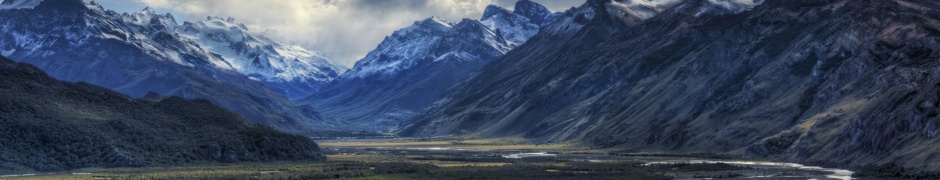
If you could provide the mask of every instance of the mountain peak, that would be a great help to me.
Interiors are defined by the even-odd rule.
[[[532,23],[538,24],[542,24],[543,20],[552,13],[545,7],[535,2],[527,0],[519,0],[515,5],[513,13],[521,15],[528,18],[534,22]]]
[[[494,5],[488,5],[485,9],[482,17],[481,20],[485,20],[497,15],[498,14],[508,14],[512,13],[508,10],[502,7]]]
[[[453,25],[452,24],[437,17],[433,16],[431,17],[430,17],[420,21],[418,21],[414,24],[419,25],[440,25],[449,27]]]
[[[515,3],[514,11],[511,12],[501,7],[493,5],[488,6],[484,13],[481,23],[506,40],[510,41],[513,46],[517,46],[522,44],[539,32],[540,28],[552,22],[560,16],[560,13],[556,14],[551,12],[543,6],[532,1],[526,0],[521,0]]]
[[[467,18],[462,18],[460,22],[458,22],[456,26],[460,26],[461,24],[474,23],[478,23],[478,21],[476,20],[471,19]]]
[[[165,14],[160,14],[151,8],[147,7],[139,11],[132,14],[126,14],[120,15],[124,18],[123,20],[137,25],[144,26],[150,26],[155,28],[158,30],[171,30],[176,28],[177,26],[175,18],[169,13]]]
[[[455,25],[454,24],[443,20],[437,17],[432,16],[423,20],[415,22],[414,25],[405,29],[425,28],[432,29],[440,31],[445,31],[451,28]]]
[[[489,31],[489,28],[480,22],[479,21],[466,18],[465,18],[460,21],[460,22],[453,26],[458,32],[462,32],[466,31],[462,29],[484,30]]]

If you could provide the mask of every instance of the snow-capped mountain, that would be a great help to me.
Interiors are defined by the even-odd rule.
[[[178,28],[178,32],[181,37],[220,56],[226,64],[226,68],[231,68],[256,80],[262,81],[270,87],[290,97],[299,97],[306,96],[318,89],[324,84],[332,80],[344,71],[345,67],[336,64],[319,52],[310,51],[296,45],[283,44],[249,32],[245,25],[238,23],[233,18],[208,17],[207,20],[193,23],[187,22]]]
[[[203,21],[195,22],[186,22],[182,25],[177,25],[175,19],[169,14],[159,14],[148,8],[139,12],[122,15],[120,20],[141,27],[136,30],[152,33],[158,33],[165,32],[167,36],[160,39],[174,38],[182,41],[180,46],[187,46],[211,53],[212,58],[208,61],[217,68],[234,70],[266,85],[270,88],[290,98],[296,98],[308,95],[317,90],[324,84],[331,81],[345,71],[345,67],[336,64],[319,52],[310,51],[296,45],[283,44],[260,35],[250,32],[245,25],[237,22],[232,18],[210,17]],[[175,52],[180,47],[170,47],[169,51],[162,49],[164,55],[183,65],[192,65],[188,62],[184,62]]]
[[[194,63],[207,63],[219,69],[233,70],[263,83],[273,90],[291,98],[303,97],[317,90],[324,84],[339,76],[346,68],[335,63],[318,52],[310,51],[298,46],[281,43],[251,32],[243,25],[230,18],[209,17],[206,21],[194,22],[186,22],[179,26],[171,14],[160,14],[148,8],[132,14],[121,14],[111,13],[90,3],[89,8],[114,20],[113,26],[122,26],[130,31],[105,32],[100,35],[104,38],[128,41],[137,44],[151,53],[185,66],[194,66]],[[38,5],[43,0],[6,0],[1,7],[5,9],[30,9]],[[193,60],[189,53],[207,57],[200,60]]]
[[[513,47],[523,44],[530,38],[536,34],[544,26],[552,22],[562,14],[560,13],[553,13],[543,6],[528,0],[520,0],[515,5],[514,11],[510,11],[504,8],[498,6],[492,5],[487,6],[480,21],[502,37],[512,42]]]
[[[448,22],[434,17],[419,21],[388,36],[378,47],[361,60],[349,71],[317,93],[301,101],[313,105],[327,116],[336,118],[362,129],[377,130],[388,130],[426,107],[432,102],[438,99],[443,92],[464,78],[527,40],[547,21],[552,21],[560,14],[552,13],[540,5],[529,1],[521,1],[516,5],[517,10],[512,12],[496,6],[489,6],[483,22],[477,20],[465,19],[457,23]]]
[[[441,35],[449,31],[453,28],[454,24],[447,22],[435,17],[432,17],[424,20],[415,22],[413,25],[394,32],[391,36],[386,37],[378,46],[375,50],[371,51],[362,60],[358,61],[350,71],[342,75],[343,79],[362,78],[378,74],[383,75],[392,75],[402,70],[410,68],[419,62],[418,59],[423,59],[430,56],[435,56],[429,53],[434,44],[441,39]]]
[[[196,41],[185,37],[179,33],[182,29],[171,15],[154,13],[148,9],[137,13],[129,14],[105,10],[94,2],[86,3],[80,0],[48,0],[39,2],[36,6],[0,10],[0,48],[0,54],[14,60],[35,65],[55,78],[67,81],[83,81],[118,91],[138,98],[152,92],[189,98],[204,98],[242,115],[251,121],[269,124],[285,130],[295,131],[312,128],[314,123],[324,128],[331,126],[323,121],[311,107],[295,105],[261,81],[270,79],[252,78],[234,68],[237,61],[229,59]],[[257,45],[270,48],[277,53],[277,44]],[[24,2],[6,0],[5,4],[29,4]]]
[[[342,79],[365,78],[372,76],[392,76],[400,72],[411,68],[423,61],[434,61],[458,54],[467,54],[464,52],[451,52],[448,50],[461,51],[458,49],[448,49],[441,47],[450,45],[441,42],[444,41],[456,41],[451,39],[444,39],[447,34],[457,31],[458,28],[466,28],[479,24],[478,21],[466,19],[461,22],[464,26],[457,27],[458,24],[447,22],[436,17],[432,17],[424,20],[415,22],[413,25],[394,32],[391,36],[386,37],[384,41],[380,43],[378,47],[361,60],[347,73],[342,75]],[[512,48],[511,43],[497,35],[497,33],[485,27],[476,27],[487,32],[475,32],[466,36],[478,35],[471,38],[478,38],[484,40],[487,47],[491,47],[499,53],[504,53]]]

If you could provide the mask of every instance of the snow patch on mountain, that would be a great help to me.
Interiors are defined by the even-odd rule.
[[[607,12],[621,19],[625,24],[634,25],[656,16],[660,13],[682,2],[682,0],[614,0],[607,3]]]
[[[506,39],[512,41],[515,47],[524,43],[538,32],[540,26],[532,23],[527,23],[532,20],[525,17],[506,12],[504,13],[499,13],[481,21],[483,24],[492,29]],[[500,10],[506,10],[501,8],[500,8]]]
[[[435,62],[445,60],[452,59],[454,60],[467,61],[480,59],[481,58],[477,55],[472,54],[468,52],[450,52],[445,54],[444,54],[434,60]]]
[[[429,51],[433,43],[441,39],[440,35],[452,29],[455,24],[444,21],[436,17],[432,17],[424,20],[415,22],[413,25],[397,31],[390,36],[386,37],[380,45],[374,50],[369,53],[366,57],[359,61],[349,73],[342,75],[350,77],[363,77],[375,74],[392,74],[400,70],[408,68],[416,64],[418,59],[430,56]]]
[[[219,55],[232,69],[256,79],[268,82],[289,82],[293,81],[304,82],[319,82],[324,83],[330,81],[346,68],[332,62],[321,53],[310,51],[296,45],[283,44],[250,32],[244,24],[238,23],[232,18],[209,17],[204,21],[192,23],[188,22],[181,26],[178,32],[179,36],[188,41]]]
[[[710,3],[722,9],[729,11],[733,13],[738,13],[750,10],[754,7],[763,3],[764,0],[706,0]],[[698,15],[709,12],[706,9],[699,11]]]
[[[661,13],[669,9],[680,5],[684,3],[687,4],[694,3],[693,1],[683,0],[613,0],[606,4],[608,13],[612,14],[620,19],[625,23],[629,25],[635,25],[646,20],[657,16]],[[734,13],[738,13],[749,10],[758,5],[762,4],[764,0],[706,0],[707,4],[699,7],[695,15],[698,16],[708,13],[723,13],[727,12]]]
[[[39,5],[43,0],[3,0],[3,1],[0,5],[0,10],[15,9],[31,9]]]
[[[13,53],[17,51],[14,49],[10,49],[12,50],[4,50],[0,51],[0,55],[5,56],[9,56],[13,54]]]
[[[516,3],[514,11],[510,11],[504,8],[498,6],[492,5],[487,6],[481,19],[481,22],[500,36],[512,42],[511,45],[514,47],[523,44],[529,39],[538,33],[542,27],[551,23],[561,16],[561,13],[552,13],[545,7],[533,2],[526,0],[521,0]]]
[[[123,16],[122,20],[129,23],[140,26],[159,25],[163,26],[161,30],[174,30],[177,26],[175,19],[171,14],[159,14],[148,7],[140,11],[135,13],[128,16]]]

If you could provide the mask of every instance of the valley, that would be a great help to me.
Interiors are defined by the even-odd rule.
[[[240,3],[208,1],[166,0],[174,3],[151,4],[139,11],[113,7],[114,3],[85,0],[0,0],[0,121],[0,179],[713,179],[828,179],[883,178],[940,179],[940,81],[940,1],[908,0],[585,0],[560,6],[555,0],[496,0],[463,6],[447,1],[350,0],[346,1],[263,1]],[[309,21],[326,17],[351,17],[340,23]],[[181,6],[201,6],[207,11],[184,11]],[[362,37],[340,37],[332,31],[340,31]],[[372,16],[347,15],[349,9]],[[241,11],[242,7],[269,12]]]
[[[321,141],[320,145],[329,160],[325,162],[295,162],[287,161],[264,163],[211,164],[171,167],[113,168],[88,168],[64,172],[1,176],[12,179],[248,179],[462,179],[472,178],[495,179],[530,179],[549,178],[572,179],[689,179],[714,178],[801,179],[850,179],[853,172],[845,170],[813,167],[790,163],[739,160],[724,158],[702,158],[691,156],[663,155],[626,155],[603,149],[591,149],[575,144],[556,144],[538,145],[532,144],[521,138],[484,139],[435,138],[431,139],[369,139]]]

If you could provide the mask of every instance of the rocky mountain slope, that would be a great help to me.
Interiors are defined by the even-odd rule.
[[[877,164],[892,164],[918,170],[940,170],[936,148],[940,143],[939,132],[940,73],[937,62],[940,56],[940,3],[929,1],[893,0],[832,1],[828,0],[729,1],[687,0],[679,1],[591,0],[577,10],[569,11],[526,43],[482,68],[480,72],[456,86],[402,129],[400,134],[412,136],[465,135],[493,137],[522,135],[540,142],[579,141],[595,147],[623,148],[630,152],[686,153],[724,153],[824,165],[852,167]]]
[[[57,171],[88,167],[127,167],[217,162],[299,160],[325,160],[319,152],[318,145],[305,137],[285,134],[268,127],[248,123],[238,115],[218,107],[205,100],[186,100],[176,97],[156,99],[135,99],[119,93],[86,83],[69,83],[53,79],[34,66],[12,61],[0,56],[0,145],[0,172],[29,170],[48,171]]]
[[[210,20],[179,27],[170,14],[158,14],[148,10],[132,14],[122,14],[105,10],[93,3],[85,3],[80,0],[39,1],[36,6],[0,10],[0,37],[0,54],[22,62],[33,64],[57,79],[74,82],[81,81],[102,86],[137,98],[151,92],[188,98],[203,98],[242,115],[250,121],[273,125],[283,130],[301,132],[315,128],[330,128],[335,125],[323,120],[312,107],[295,105],[281,94],[270,89],[287,90],[306,85],[312,81],[325,81],[336,71],[308,66],[320,61],[315,54],[272,42],[246,33],[243,29],[230,29],[233,23]],[[319,72],[327,74],[320,76],[285,70],[270,69],[282,65],[309,73]],[[231,46],[221,48],[222,40],[226,40]],[[281,82],[303,84],[298,86],[282,85]],[[228,31],[216,31],[222,26],[229,27]],[[291,54],[291,56],[279,56],[271,52]],[[298,60],[308,56],[315,59]],[[206,23],[220,26],[210,26]]]
[[[436,18],[430,18],[420,21],[409,27],[397,31],[387,38],[349,71],[317,93],[301,101],[311,104],[327,116],[352,125],[356,129],[384,131],[396,126],[439,98],[445,90],[514,47],[534,35],[543,20],[550,19],[551,14],[542,6],[529,1],[521,1],[515,6],[530,8],[517,10],[511,13],[494,5],[489,7],[482,23],[476,20],[465,19],[458,23],[446,22]],[[535,13],[522,15],[530,9],[542,10]],[[499,15],[493,15],[493,10],[506,11]]]

